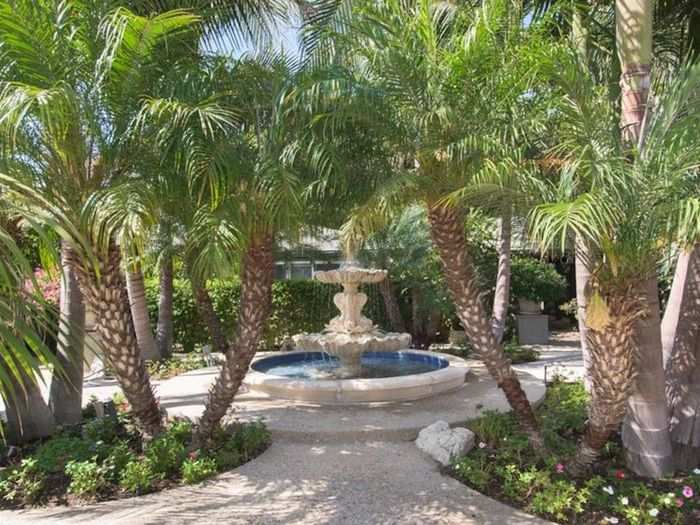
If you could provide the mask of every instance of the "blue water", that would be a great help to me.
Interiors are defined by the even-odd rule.
[[[256,371],[272,375],[292,378],[321,380],[326,379],[330,380],[348,377],[337,358],[321,352],[306,352],[302,353],[276,355],[259,360],[251,367]],[[355,378],[381,378],[420,374],[447,367],[449,363],[445,359],[403,351],[401,352],[365,352],[362,357],[360,374],[351,376]]]

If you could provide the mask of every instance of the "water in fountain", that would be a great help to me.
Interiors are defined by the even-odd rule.
[[[366,352],[395,352],[410,347],[410,335],[405,333],[382,332],[370,319],[362,315],[362,310],[368,299],[367,295],[359,291],[361,284],[375,284],[386,278],[387,270],[361,268],[350,252],[346,260],[340,268],[336,270],[317,272],[314,277],[321,282],[329,284],[342,284],[343,292],[335,294],[333,301],[341,313],[329,321],[322,333],[300,334],[293,337],[296,347],[311,352],[320,352],[336,357],[341,365],[334,368],[333,372],[338,378],[363,377],[362,354]]]

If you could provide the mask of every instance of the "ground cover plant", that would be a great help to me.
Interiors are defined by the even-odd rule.
[[[219,430],[205,448],[192,450],[193,425],[188,419],[175,419],[170,421],[164,432],[150,442],[143,442],[136,431],[132,418],[121,409],[115,417],[99,417],[89,416],[79,425],[64,429],[53,437],[22,447],[0,469],[0,508],[20,508],[32,505],[57,504],[75,504],[134,496],[161,490],[180,484],[198,483],[220,472],[235,468],[262,453],[270,445],[270,434],[262,422],[239,423],[235,422]]]
[[[569,460],[575,452],[575,443],[583,432],[586,418],[587,395],[582,384],[556,381],[548,387],[544,403],[536,411],[541,423],[546,444],[550,452],[544,456],[536,455],[529,446],[526,436],[520,432],[512,415],[486,411],[483,417],[468,425],[477,435],[475,448],[465,456],[455,460],[450,468],[451,475],[472,488],[504,502],[558,523],[596,525],[605,523],[639,525],[667,524],[682,525],[700,522],[700,469],[657,480],[642,479],[626,469],[619,435],[606,444],[602,458],[589,476],[574,478],[568,471]]]

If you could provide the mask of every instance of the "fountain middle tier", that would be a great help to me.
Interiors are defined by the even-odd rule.
[[[305,333],[295,335],[293,339],[296,347],[308,351],[320,351],[338,357],[340,361],[343,375],[350,377],[357,377],[361,369],[361,357],[364,352],[391,352],[406,349],[410,346],[411,338],[410,334],[404,333],[384,332],[377,330],[359,333],[341,333],[335,332],[313,333],[309,334]]]

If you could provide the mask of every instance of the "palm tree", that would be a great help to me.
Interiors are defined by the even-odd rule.
[[[125,286],[120,273],[121,257],[118,247],[106,232],[96,232],[83,210],[97,190],[117,183],[135,169],[140,145],[133,135],[133,120],[142,105],[141,96],[158,69],[156,56],[163,53],[162,44],[197,25],[197,17],[185,11],[173,11],[150,17],[141,17],[110,3],[40,3],[20,1],[1,5],[0,41],[3,47],[2,66],[5,72],[0,90],[0,123],[11,176],[32,186],[41,192],[41,199],[34,198],[19,185],[10,184],[16,195],[26,202],[25,213],[34,220],[52,219],[67,245],[65,260],[75,273],[87,305],[95,312],[98,332],[108,361],[115,371],[136,418],[145,433],[154,434],[162,428],[160,412],[136,343]],[[79,233],[81,240],[68,233],[72,231]]]
[[[300,104],[319,104],[321,133],[341,124],[348,116],[361,121],[361,112],[374,117],[367,127],[382,139],[385,149],[380,153],[391,159],[388,171],[377,174],[385,179],[374,182],[373,196],[356,209],[345,231],[370,231],[377,220],[391,214],[391,209],[418,202],[426,206],[432,239],[441,260],[447,285],[470,341],[505,394],[533,446],[543,446],[535,416],[515,374],[492,330],[490,317],[480,300],[481,292],[464,234],[465,204],[462,191],[481,173],[513,156],[512,137],[525,136],[530,120],[514,122],[513,115],[529,113],[527,109],[537,105],[538,97],[529,95],[536,57],[543,50],[535,31],[526,32],[510,12],[510,2],[494,1],[482,9],[460,9],[443,2],[418,1],[405,3],[362,3],[355,6],[346,28],[340,31],[324,30],[331,35],[326,46],[321,42],[318,47],[331,56],[325,77],[321,74],[299,89]],[[324,90],[325,102],[314,95]]]
[[[587,427],[572,466],[573,472],[583,472],[594,462],[611,433],[616,430],[627,412],[627,403],[639,374],[645,373],[634,337],[641,320],[653,315],[656,292],[649,287],[655,275],[664,240],[693,237],[697,232],[693,222],[693,171],[697,165],[698,142],[687,131],[697,125],[694,94],[700,80],[700,67],[691,65],[681,70],[671,84],[659,84],[655,110],[647,113],[642,149],[631,155],[617,133],[615,124],[617,117],[612,100],[606,90],[594,84],[586,72],[576,68],[560,77],[566,93],[560,151],[565,152],[566,168],[547,203],[536,207],[531,214],[531,233],[547,247],[564,245],[569,233],[587,241],[594,253],[586,316],[587,334],[591,363],[591,399]],[[667,456],[646,464],[657,476],[668,471]]]

